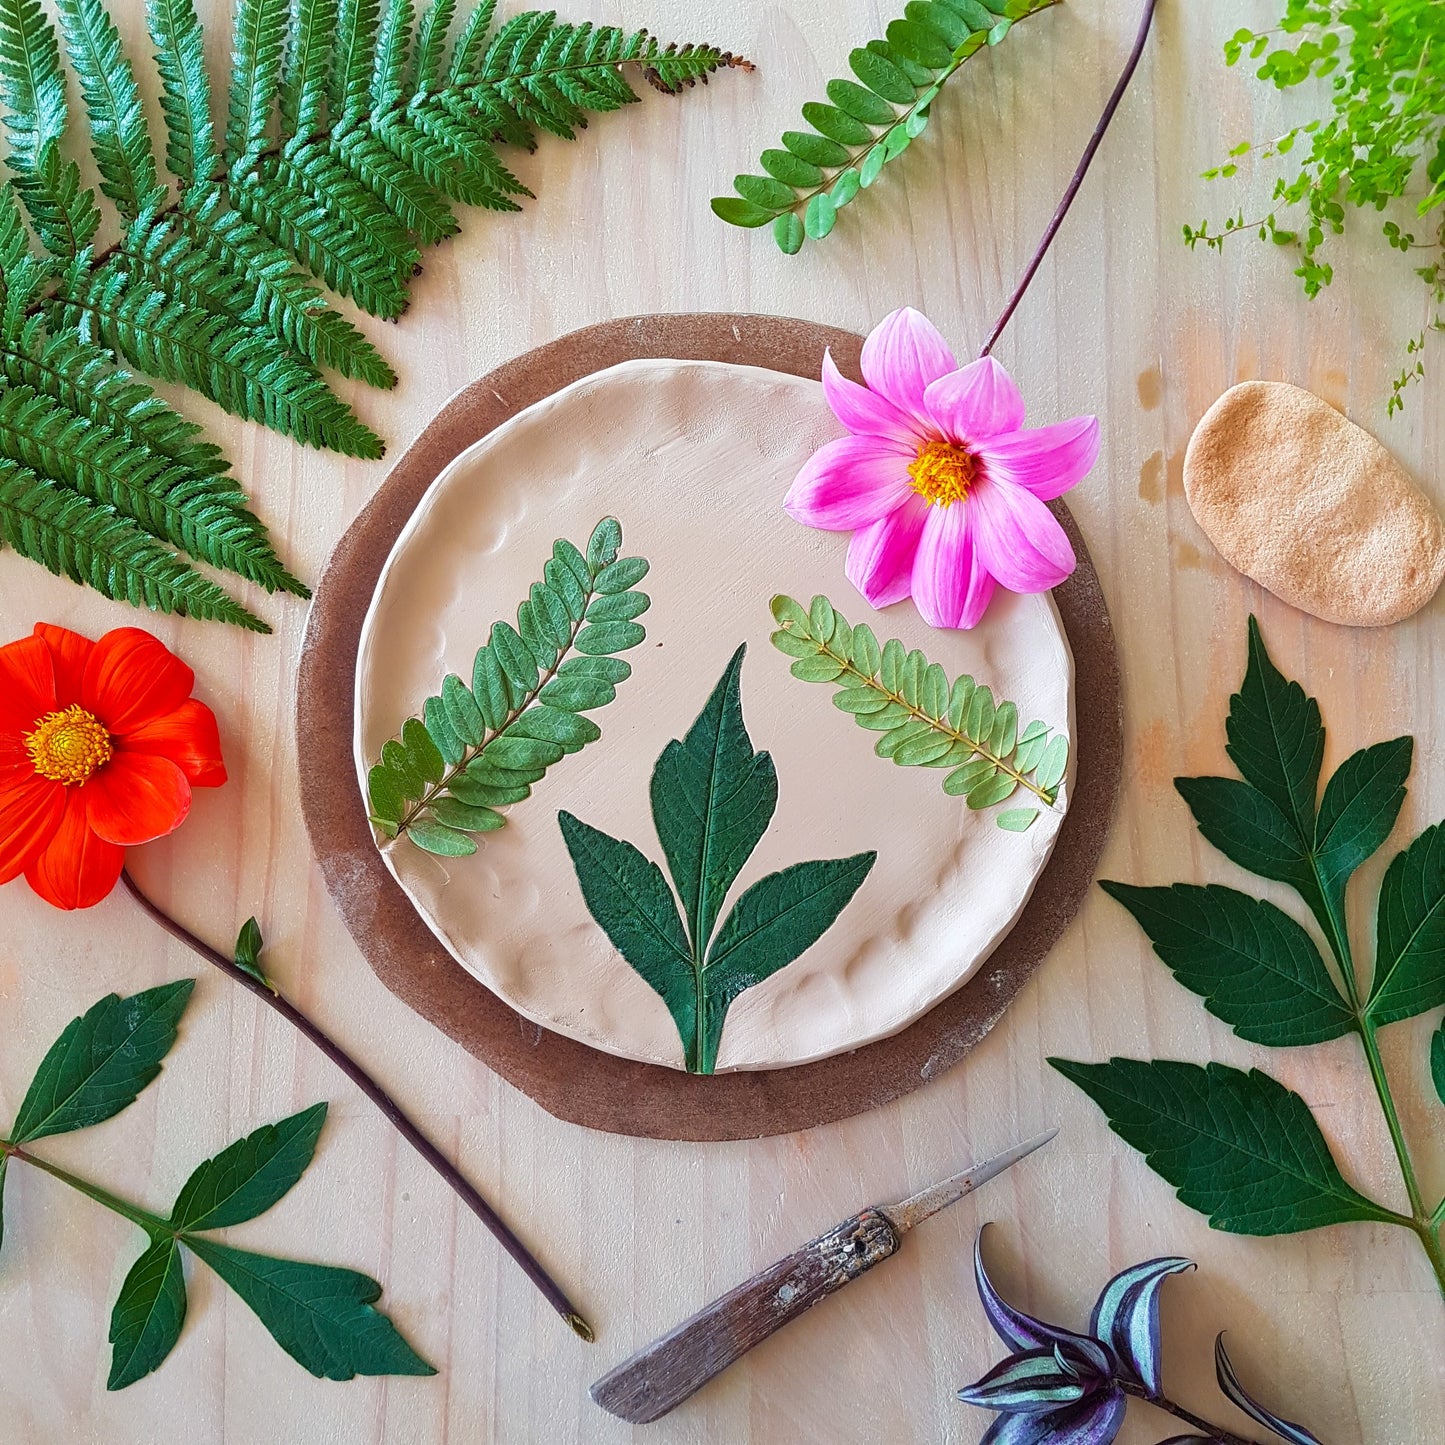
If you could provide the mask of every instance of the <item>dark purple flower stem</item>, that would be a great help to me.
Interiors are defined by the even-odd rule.
[[[574,1332],[588,1343],[596,1339],[589,1325],[552,1278],[484,1198],[410,1118],[380,1083],[319,1027],[272,986],[255,977],[203,941],[169,915],[144,893],[129,872],[122,872],[122,883],[146,914],[165,931],[281,1015],[336,1065],[377,1107],[402,1136],[443,1179],[497,1240]]]
[[[1157,0],[1145,0],[1144,11],[1131,52],[1088,142],[1066,190],[1027,267],[979,353],[980,358],[988,356],[1007,325],[1036,274],[1067,214],[1138,66],[1151,28]]]
[[[1149,1395],[1142,1387],[1130,1385],[1121,1381],[1120,1386],[1127,1394],[1151,1404],[1175,1417],[1201,1433],[1207,1439],[1220,1445],[1259,1445],[1258,1441],[1239,1436],[1217,1425],[1213,1424],[1164,1396]]]

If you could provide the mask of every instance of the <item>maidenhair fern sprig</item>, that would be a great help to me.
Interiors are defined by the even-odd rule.
[[[423,850],[445,856],[468,856],[477,850],[476,836],[505,826],[501,808],[524,800],[549,767],[600,737],[600,727],[582,714],[609,704],[632,667],[616,654],[640,645],[647,634],[638,619],[651,604],[647,595],[633,588],[649,571],[646,559],[619,556],[622,533],[617,520],[605,517],[594,530],[584,552],[566,540],[558,540],[538,582],[518,609],[516,628],[499,621],[475,656],[471,685],[453,674],[385,746],[367,778],[372,823],[386,839],[405,837]]]
[[[808,610],[788,596],[777,596],[770,605],[779,629],[770,636],[775,648],[794,659],[791,670],[800,680],[837,685],[834,706],[852,715],[858,726],[880,733],[874,752],[898,765],[951,769],[942,781],[945,793],[964,797],[970,810],[996,807],[1022,789],[1047,808],[1054,808],[1069,758],[1069,740],[1039,720],[1020,728],[1016,703],[996,700],[991,690],[965,674],[950,683],[942,666],[893,638],[880,645],[868,624],[849,625],[825,596],[815,596]],[[1026,831],[1040,815],[1039,806],[1025,806],[1000,812],[997,825],[1008,831]]]
[[[10,144],[0,194],[0,384],[30,389],[0,423],[0,538],[18,552],[116,599],[267,630],[191,562],[209,563],[268,589],[307,594],[277,559],[218,451],[116,364],[196,390],[231,412],[315,445],[362,457],[380,457],[384,444],[332,390],[328,371],[378,387],[395,385],[395,373],[363,333],[329,304],[313,278],[376,317],[398,318],[425,248],[458,231],[457,205],[512,212],[530,192],[500,159],[499,146],[533,148],[539,130],[571,140],[592,113],[612,111],[638,98],[624,72],[630,67],[655,88],[673,94],[740,60],[713,46],[665,45],[643,31],[558,22],[552,13],[525,12],[494,26],[494,0],[459,18],[456,1],[326,0],[237,0],[224,126],[214,124],[203,33],[192,0],[146,0],[146,26],[161,85],[164,151],[151,135],[134,68],[103,0],[56,0],[57,25],[36,0],[0,0],[0,114]],[[89,187],[72,155],[64,55],[79,87],[99,189]]]
[[[785,254],[797,254],[808,237],[819,241],[832,231],[839,211],[876,180],[887,163],[899,157],[926,128],[936,96],[964,63],[985,47],[999,44],[1016,22],[1051,7],[1058,0],[910,0],[904,16],[888,24],[886,36],[851,51],[848,63],[856,79],[834,79],[825,87],[829,103],[809,102],[801,110],[810,130],[784,132],[781,147],[764,151],[759,162],[766,175],[739,174],[733,183],[738,195],[714,198],[711,208],[720,219],[743,228],[772,225],[775,242]]]

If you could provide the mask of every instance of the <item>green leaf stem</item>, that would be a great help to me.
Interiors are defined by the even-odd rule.
[[[516,627],[498,621],[474,659],[470,684],[453,674],[382,750],[368,777],[371,821],[385,839],[408,838],[414,845],[439,856],[467,856],[477,851],[476,837],[506,824],[501,808],[525,799],[551,766],[599,738],[600,727],[584,714],[610,703],[632,667],[616,654],[637,647],[647,635],[636,619],[651,605],[646,594],[633,589],[649,570],[645,559],[619,556],[623,536],[617,520],[605,517],[594,530],[584,552],[566,540],[558,540],[538,582],[518,609]]]
[[[991,809],[1024,790],[1045,807],[1053,807],[1068,764],[1069,740],[1038,720],[1021,727],[1017,705],[995,699],[991,690],[965,675],[950,682],[941,666],[892,638],[881,645],[867,623],[851,627],[824,596],[815,597],[809,609],[783,595],[770,604],[779,627],[770,638],[776,649],[793,658],[792,673],[804,681],[830,683],[839,689],[833,700],[836,707],[852,716],[860,727],[880,733],[874,752],[898,765],[948,769],[942,783],[945,793],[964,797],[970,810]],[[1006,831],[1024,832],[1039,816],[1039,807],[1022,807],[1001,812],[995,821]]]
[[[558,818],[588,909],[623,957],[664,1000],[679,1031],[687,1070],[708,1075],[714,1071],[727,1012],[736,996],[787,966],[821,938],[860,887],[876,859],[876,853],[798,864],[767,876],[743,891],[719,928],[716,924],[727,896],[770,823],[778,802],[777,776],[769,753],[754,751],[740,708],[744,646],[737,649],[703,710],[682,740],[671,740],[656,763],[649,790],[654,821],[677,895],[676,902],[661,869],[630,842],[612,837],[564,811]]]

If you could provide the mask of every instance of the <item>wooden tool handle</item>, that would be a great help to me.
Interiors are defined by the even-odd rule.
[[[900,1248],[900,1237],[888,1219],[876,1209],[868,1209],[833,1228],[715,1301],[598,1380],[589,1390],[594,1401],[608,1412],[632,1423],[648,1423],[665,1415],[761,1341]]]

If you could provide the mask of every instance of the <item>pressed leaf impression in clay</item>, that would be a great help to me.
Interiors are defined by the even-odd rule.
[[[997,814],[996,823],[1006,831],[1025,832],[1039,816],[1040,807],[1053,807],[1069,760],[1069,739],[1037,719],[1020,728],[1018,708],[1012,701],[996,701],[990,688],[964,674],[950,683],[942,667],[893,638],[881,645],[867,623],[851,627],[824,596],[815,596],[808,610],[787,595],[773,598],[772,613],[780,628],[770,636],[775,647],[794,659],[792,673],[804,681],[835,684],[834,706],[852,715],[859,726],[880,733],[874,752],[898,765],[950,769],[942,781],[945,793],[964,797],[969,809],[979,810],[999,805],[1023,790],[1033,801]]]
[[[714,1072],[727,1011],[735,998],[796,960],[826,932],[860,887],[878,856],[871,851],[844,858],[801,862],[766,876],[743,892],[719,928],[718,921],[726,897],[772,820],[778,801],[777,774],[770,754],[754,750],[743,719],[739,690],[745,645],[739,647],[686,738],[668,742],[651,776],[651,810],[676,894],[671,891],[661,869],[630,842],[614,838],[564,811],[558,817],[588,909],[624,958],[664,1000],[681,1036],[687,1070],[705,1075]]]
[[[476,835],[503,827],[506,817],[497,809],[524,800],[549,767],[600,737],[600,727],[582,714],[609,704],[632,667],[617,654],[637,646],[646,636],[638,619],[651,604],[647,595],[633,588],[649,571],[646,559],[620,556],[621,525],[610,516],[597,523],[584,552],[565,539],[557,541],[538,581],[518,609],[516,627],[498,621],[474,659],[471,686],[455,675],[446,676],[440,691],[385,744],[368,777],[371,822],[388,840],[404,836],[426,851],[445,856],[467,856],[477,851]]]

